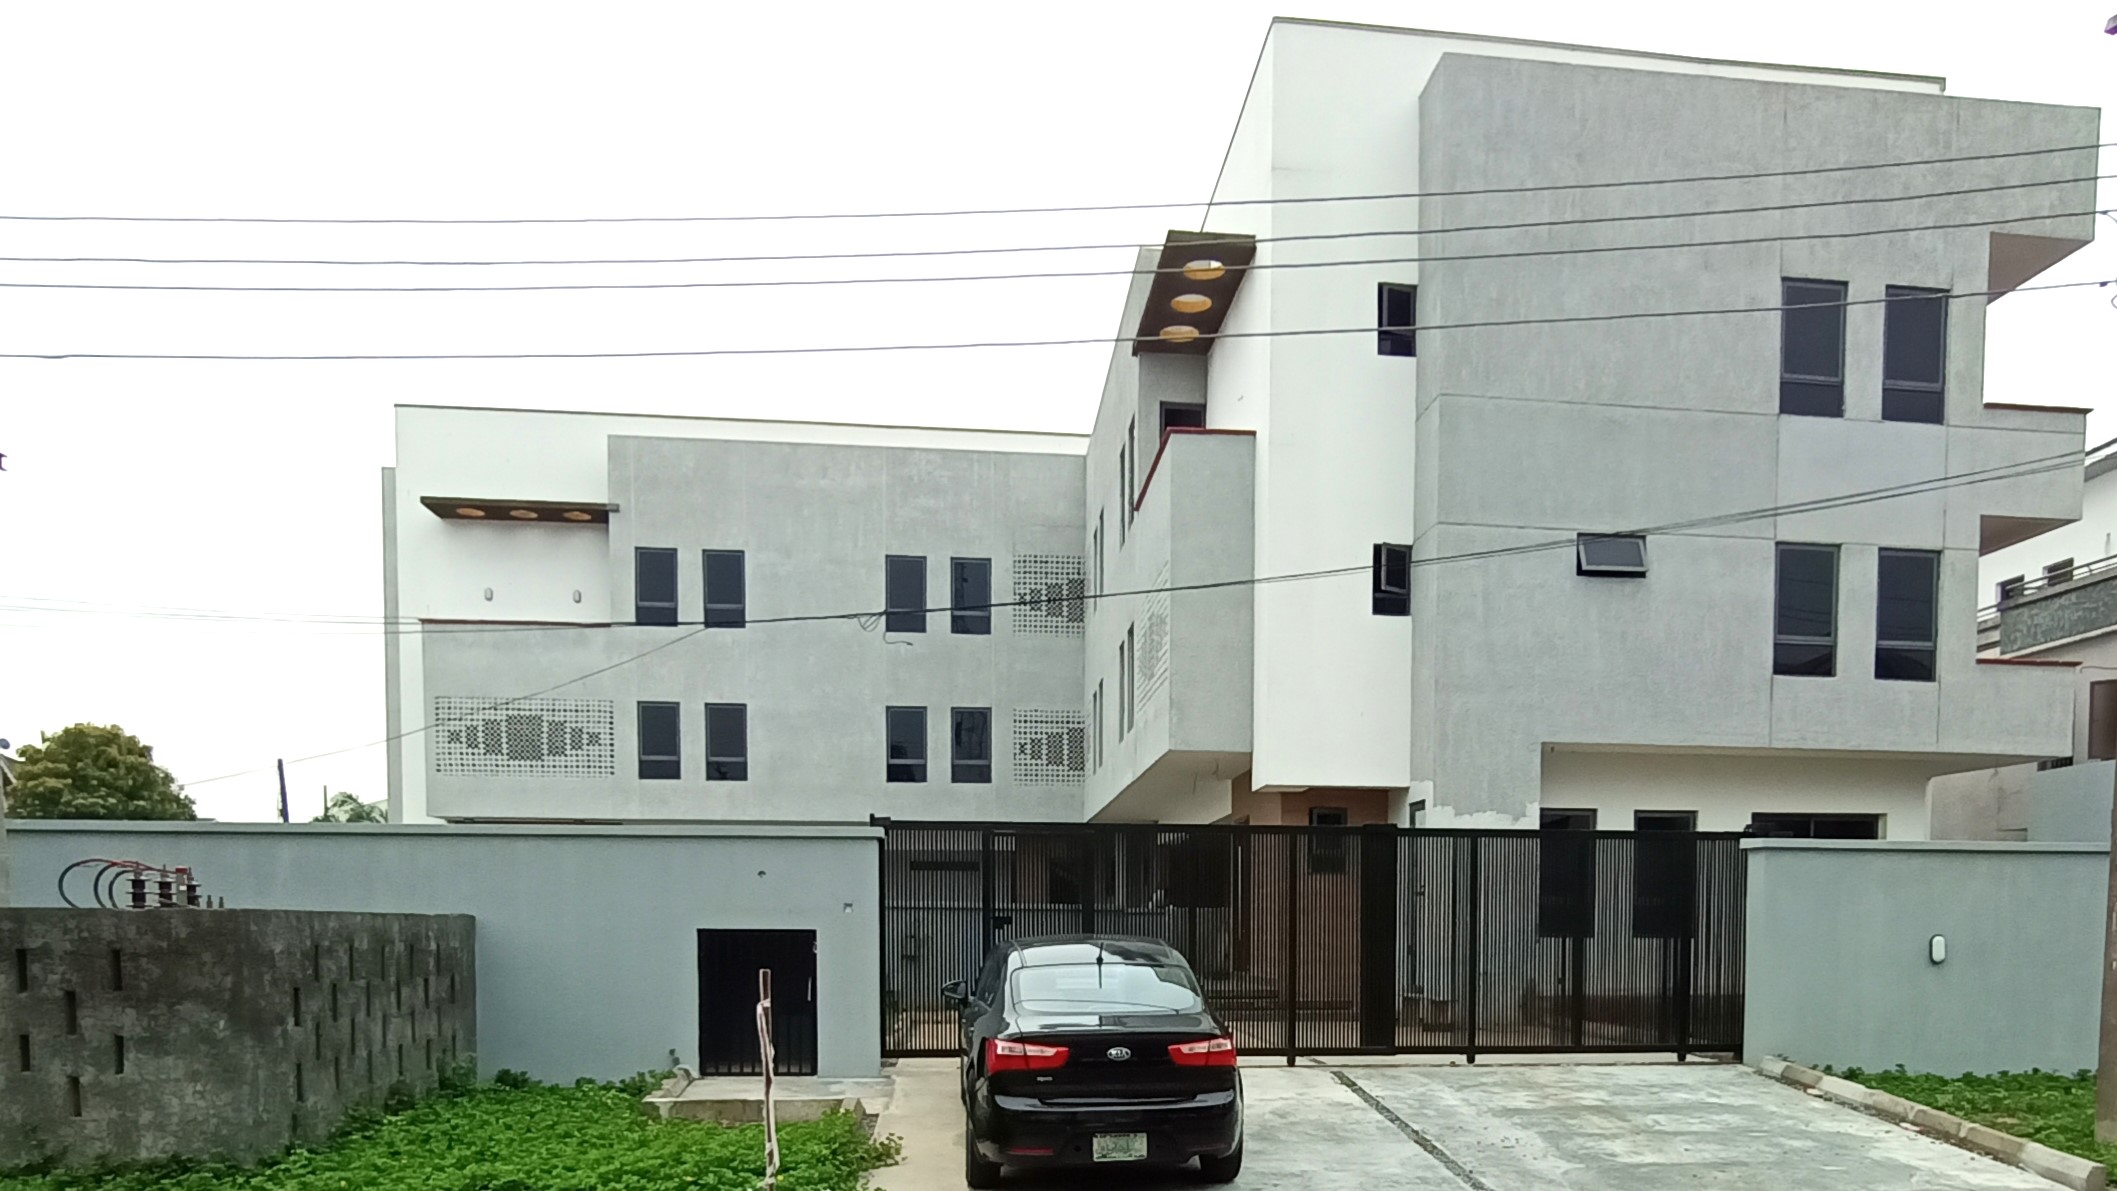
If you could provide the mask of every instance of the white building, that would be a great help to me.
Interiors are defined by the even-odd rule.
[[[422,420],[490,415],[400,413],[393,580],[405,616],[486,619],[502,614],[480,567],[542,586],[512,617],[627,620],[635,546],[758,550],[788,509],[742,496],[751,439],[815,437],[876,453],[938,449],[974,470],[1034,454],[1055,468],[976,524],[947,522],[956,476],[887,511],[857,492],[804,489],[811,532],[779,561],[840,560],[829,585],[775,596],[773,611],[878,604],[887,553],[991,557],[996,598],[1035,589],[998,576],[1011,548],[1085,560],[1085,638],[1056,638],[1046,655],[919,648],[899,664],[857,628],[815,638],[799,681],[763,661],[663,663],[659,697],[613,670],[606,698],[693,702],[750,700],[753,747],[763,749],[761,691],[807,699],[849,665],[856,677],[823,714],[785,709],[773,798],[623,782],[601,808],[562,778],[524,795],[497,773],[442,797],[427,744],[407,742],[392,784],[400,814],[715,815],[1061,818],[1675,827],[1923,838],[1929,778],[2063,753],[2074,679],[2066,670],[1976,657],[1979,558],[2079,516],[2083,411],[1985,401],[1982,300],[2022,285],[2093,237],[2093,149],[2094,110],[1948,98],[1937,79],[1734,63],[1281,19],[1268,33],[1202,233],[1170,233],[1128,298],[1101,403],[1084,455],[1079,440],[698,422],[552,423],[550,443],[464,465]],[[880,783],[887,706],[965,699],[994,710],[998,753],[1030,747],[999,709],[1013,706],[1082,726],[1080,783],[905,796]],[[443,524],[421,499],[589,500],[601,530],[548,529],[573,579],[516,557],[502,526]],[[442,688],[402,656],[392,666],[393,714],[409,725]],[[518,656],[448,690],[490,698],[536,687]],[[552,682],[652,642],[537,657]],[[1378,543],[1408,546],[1401,591],[1371,588]],[[651,441],[656,435],[730,439],[710,466]],[[663,504],[694,510],[670,529],[644,529]],[[627,713],[616,716],[616,766],[630,766]],[[813,757],[819,724],[852,728]]]

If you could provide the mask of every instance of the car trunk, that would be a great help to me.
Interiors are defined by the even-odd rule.
[[[1171,1057],[1170,1046],[1219,1037],[1224,1031],[1209,1015],[1184,1013],[1072,1015],[1022,1015],[1005,1038],[1067,1049],[1066,1063],[1053,1069],[996,1072],[991,1078],[995,1092],[1057,1102],[1184,1100],[1210,1092],[1231,1090],[1236,1084],[1233,1066],[1181,1066]]]

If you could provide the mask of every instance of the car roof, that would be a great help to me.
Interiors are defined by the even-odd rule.
[[[1188,966],[1181,953],[1167,944],[1156,940],[1123,936],[1078,934],[1035,937],[1009,941],[1020,966],[1096,963],[1173,964]]]

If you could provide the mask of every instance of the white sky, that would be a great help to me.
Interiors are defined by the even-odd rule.
[[[1192,200],[1209,192],[1273,6],[1238,0],[1020,5],[625,4],[46,4],[0,1],[0,213],[476,217],[739,213]],[[1106,348],[753,359],[551,362],[0,362],[0,736],[19,744],[74,721],[116,722],[143,737],[182,781],[260,770],[191,787],[204,816],[261,820],[277,813],[271,762],[377,740],[383,736],[382,641],[371,626],[176,620],[141,608],[380,616],[379,469],[391,463],[391,405],[419,401],[1085,431],[1099,390]],[[0,290],[0,351],[353,352],[599,350],[1112,335],[1124,277],[876,288],[499,295],[257,295]],[[1782,0],[1768,5],[1319,1],[1297,15],[1756,60],[1946,75],[1952,94],[2117,108],[2117,39],[2101,32],[2117,0],[1902,3]],[[1193,211],[835,224],[435,228],[0,222],[0,255],[602,257],[1145,241],[1198,220]],[[2117,435],[2111,293],[2092,290],[2010,297],[1991,314],[1987,399],[2096,406],[2090,439]],[[439,269],[0,264],[0,280],[410,285],[860,274],[840,262],[802,273],[787,265]],[[383,797],[382,748],[289,766],[297,816],[313,814],[323,786]],[[971,257],[991,269],[1128,267],[1126,253]],[[2117,227],[2040,281],[2117,277]],[[23,610],[26,598],[122,605],[112,612]]]

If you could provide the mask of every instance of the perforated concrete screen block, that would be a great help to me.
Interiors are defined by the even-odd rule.
[[[464,775],[524,775],[589,778],[614,776],[615,703],[608,700],[570,699],[504,699],[485,697],[435,696],[434,773]]]
[[[1017,634],[1051,636],[1081,636],[1083,629],[1084,560],[1081,556],[1036,554],[1023,554],[1013,558],[1013,629]]]
[[[1017,785],[1077,786],[1083,781],[1086,769],[1085,721],[1083,713],[1076,710],[1017,709],[1012,713],[1013,779]]]

